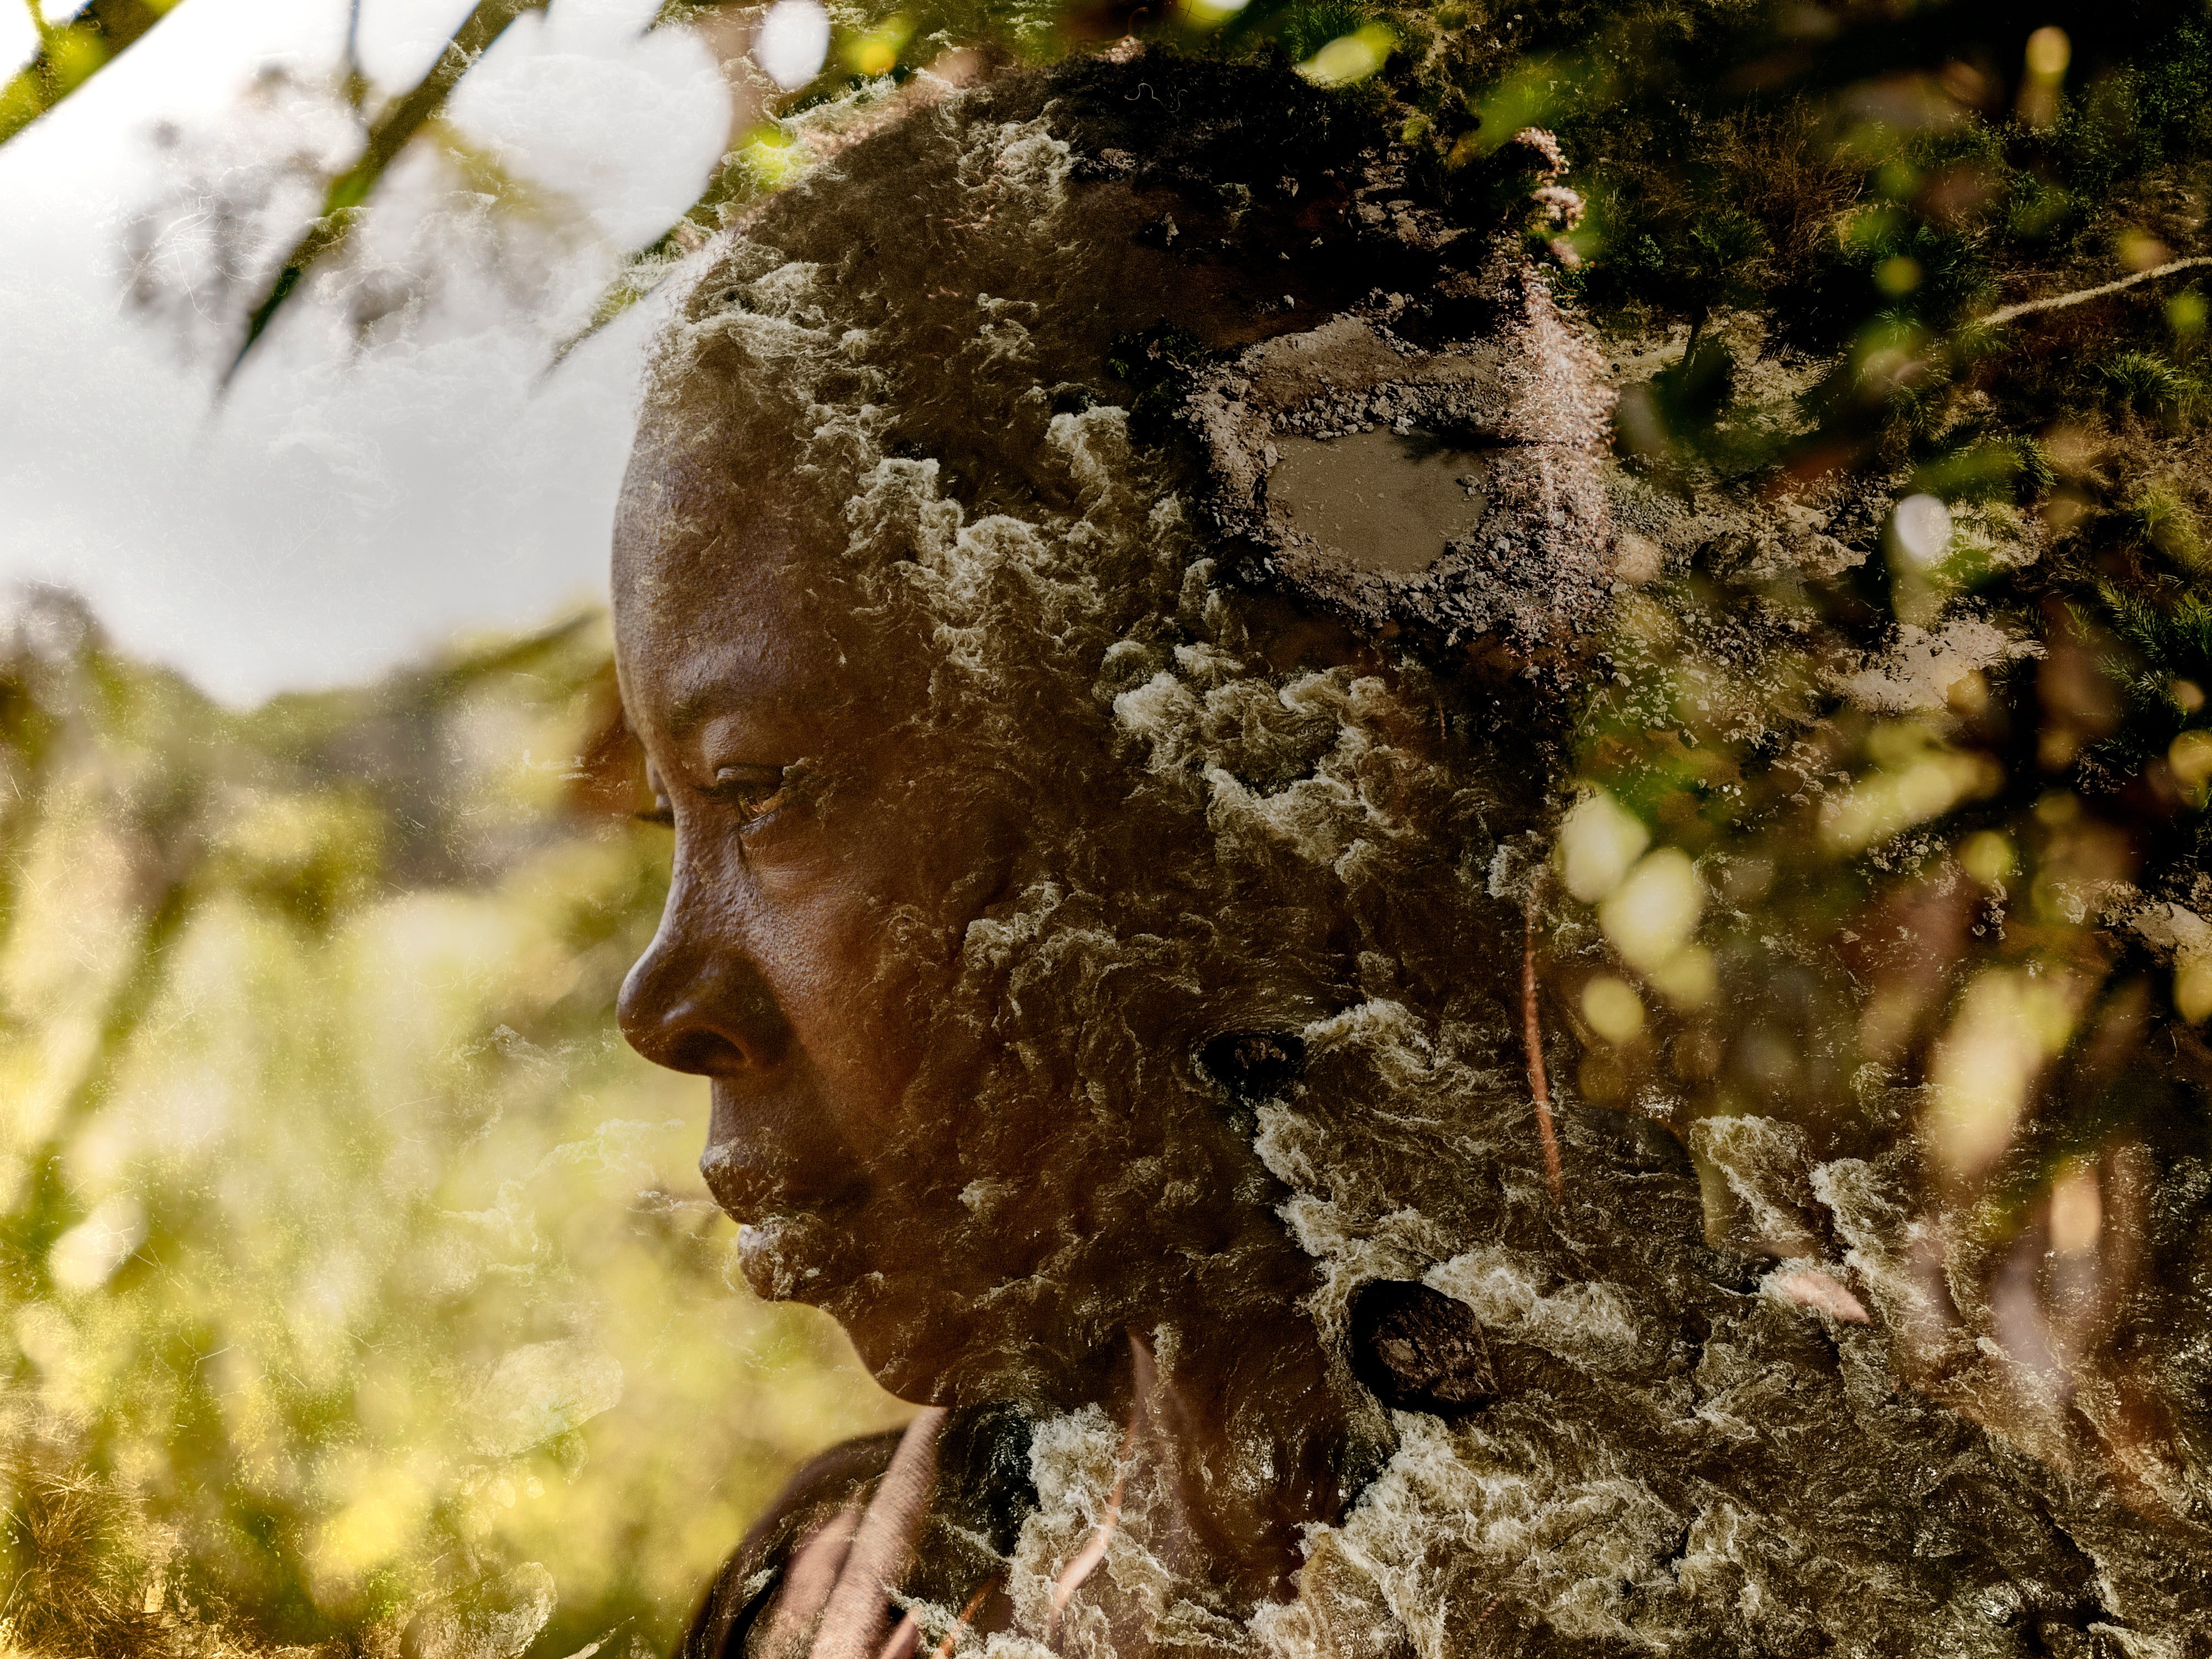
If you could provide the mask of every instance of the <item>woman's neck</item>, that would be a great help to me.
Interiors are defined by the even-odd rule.
[[[1146,1547],[1181,1577],[1204,1588],[1204,1601],[1231,1603],[1241,1611],[1292,1595],[1306,1527],[1335,1520],[1341,1510],[1348,1424],[1311,1323],[1285,1300],[1280,1322],[1224,1314],[1129,1334],[1127,1482],[1142,1501],[1127,1507],[1146,1517]]]

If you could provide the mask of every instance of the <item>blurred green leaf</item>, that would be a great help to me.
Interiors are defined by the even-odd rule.
[[[328,185],[322,213],[289,252],[267,294],[250,312],[242,343],[222,377],[227,386],[314,264],[339,249],[349,234],[355,216],[392,161],[441,109],[464,76],[514,20],[526,13],[544,10],[549,0],[478,0],[468,16],[449,38],[428,73],[371,122],[362,158]]]
[[[0,89],[0,143],[4,143],[59,102],[148,32],[181,0],[91,0],[63,23],[49,25],[42,21],[36,0],[30,0],[34,21],[39,21],[40,49]]]

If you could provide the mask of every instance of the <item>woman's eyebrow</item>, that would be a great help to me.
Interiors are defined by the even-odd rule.
[[[678,692],[669,703],[663,727],[671,743],[682,744],[696,735],[701,727],[720,716],[741,714],[747,727],[771,735],[781,732],[803,715],[810,702],[779,677],[749,671],[742,666],[714,675]]]
[[[720,684],[708,684],[682,694],[670,706],[664,726],[670,739],[679,743],[689,738],[725,706],[729,700],[726,688]]]

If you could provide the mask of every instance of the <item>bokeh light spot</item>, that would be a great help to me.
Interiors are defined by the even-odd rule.
[[[2030,1090],[2047,1061],[2063,1049],[2073,1029],[2074,1010],[2070,988],[2049,974],[1998,969],[1985,973],[1968,988],[1956,1018],[1938,1047],[1930,1073],[1932,1105],[1926,1125],[1927,1139],[1940,1164],[1955,1177],[1972,1176],[1995,1161],[2010,1145],[2026,1107]]]
[[[2185,791],[2194,793],[2203,789],[2212,775],[2212,730],[2198,728],[2185,731],[2174,738],[2168,750],[2167,761],[2177,783]]]
[[[1954,532],[1953,518],[1947,506],[1937,497],[1924,493],[1910,495],[1898,503],[1893,514],[1890,529],[1893,546],[1905,559],[1923,568],[1937,564],[1948,550]]]
[[[831,27],[829,14],[817,0],[777,0],[763,17],[754,39],[751,54],[756,64],[781,90],[791,91],[809,82],[820,70],[828,55]]]
[[[2005,836],[1993,830],[1982,830],[1970,836],[1960,845],[1959,863],[1970,875],[1986,886],[1996,886],[2008,878],[2017,867],[2013,846]]]
[[[1650,842],[1650,832],[1645,824],[1602,789],[1592,789],[1568,814],[1562,825],[1559,842],[1559,862],[1564,882],[1571,895],[1586,904],[1597,902],[1613,891]]]
[[[2050,1218],[2051,1247],[2061,1255],[2084,1255],[2095,1251],[2102,1227],[2101,1196],[2094,1168],[2077,1158],[2065,1164],[2052,1188]]]
[[[2069,38],[2063,29],[2054,26],[2046,26],[2035,30],[2028,38],[2026,49],[2026,63],[2030,72],[2039,77],[2054,79],[2063,75],[2070,61],[2071,51]]]
[[[57,1286],[67,1291],[88,1292],[105,1284],[146,1238],[146,1221],[143,1207],[133,1195],[122,1194],[103,1200],[84,1221],[61,1235],[48,1254],[48,1268]]]
[[[1918,287],[1922,280],[1923,271],[1919,262],[1907,255],[1898,254],[1883,260],[1875,266],[1873,276],[1875,285],[1885,294],[1893,298],[1901,297]]]
[[[1705,895],[1689,857],[1677,848],[1662,848],[1646,856],[1601,905],[1600,920],[1606,933],[1626,962],[1647,974],[1661,968],[1688,941],[1704,908]]]
[[[1625,981],[1612,975],[1601,975],[1592,978],[1584,988],[1581,1000],[1583,1015],[1594,1031],[1608,1042],[1619,1044],[1631,1041],[1643,1030],[1645,1021],[1644,1006],[1635,990]]]
[[[1322,86],[1345,86],[1365,80],[1382,69],[1397,40],[1388,26],[1374,21],[1351,33],[1333,40],[1298,68],[1298,74]]]
[[[1693,943],[1680,948],[1649,972],[1648,976],[1654,987],[1677,1009],[1690,1010],[1702,1006],[1711,999],[1717,988],[1717,971],[1711,951]]]

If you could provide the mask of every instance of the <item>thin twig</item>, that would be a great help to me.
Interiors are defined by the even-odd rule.
[[[0,143],[7,143],[106,67],[161,21],[173,3],[158,5],[146,0],[86,0],[55,21],[38,0],[25,0],[39,48],[9,76],[0,81]]]
[[[988,1580],[969,1600],[934,1652],[932,1659],[951,1659],[961,1633],[969,1626],[985,1601],[1000,1582],[996,1577]]]
[[[1542,1049],[1542,1040],[1537,995],[1536,937],[1540,903],[1540,876],[1531,876],[1526,907],[1526,927],[1522,980],[1523,1033],[1528,1080],[1542,1145],[1548,1186],[1554,1203],[1563,1202],[1563,1184],[1559,1154],[1550,1105],[1550,1097]]]
[[[2028,314],[2068,307],[2102,297],[2185,270],[2212,265],[2212,256],[2195,256],[2172,261],[2105,284],[2045,299],[2027,301],[2002,307],[1972,320],[1972,327],[1993,327]]]
[[[388,106],[368,127],[362,156],[327,185],[323,212],[304,232],[263,299],[250,314],[244,338],[219,385],[226,391],[276,314],[303,281],[310,267],[337,251],[348,239],[363,204],[386,170],[424,125],[441,112],[458,83],[512,23],[526,12],[544,11],[550,0],[479,0],[450,37],[428,70],[414,88]]]
[[[1101,1521],[1085,1546],[1060,1572],[1054,1586],[1046,1641],[1048,1647],[1056,1641],[1062,1616],[1067,1604],[1101,1562],[1117,1528],[1129,1465],[1135,1449],[1137,1416],[1141,1411],[1141,1401],[1133,1414],[1117,1467],[1116,1478],[1106,1502]]]

